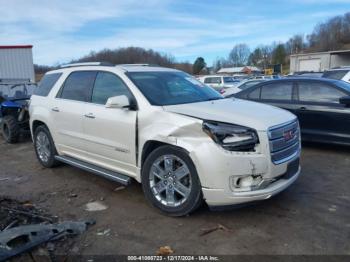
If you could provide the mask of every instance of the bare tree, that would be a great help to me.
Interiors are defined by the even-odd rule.
[[[261,47],[256,47],[258,48],[255,48],[253,52],[249,55],[248,61],[248,65],[252,65],[259,66],[263,63],[263,59]]]
[[[250,53],[250,50],[247,44],[241,43],[236,45],[235,45],[229,54],[229,60],[232,64],[234,66],[243,66],[247,64]]]
[[[233,66],[228,59],[222,58],[223,57],[218,57],[213,63],[213,68],[215,72],[219,71],[222,68],[229,67]]]
[[[318,24],[316,26],[311,34],[307,36],[309,43],[309,51],[325,51],[336,50],[345,48],[349,47],[350,43],[350,13],[347,13],[342,16],[336,16],[332,18],[323,23]]]
[[[301,34],[297,34],[299,35],[295,35],[288,40],[285,45],[286,50],[288,54],[293,54],[302,52],[306,47],[306,44],[304,40],[304,36]]]

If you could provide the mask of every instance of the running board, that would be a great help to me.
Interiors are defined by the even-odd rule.
[[[55,159],[59,161],[70,165],[81,169],[95,174],[124,185],[129,185],[131,182],[131,178],[125,175],[103,168],[97,166],[92,164],[87,163],[83,161],[67,156],[55,156]]]

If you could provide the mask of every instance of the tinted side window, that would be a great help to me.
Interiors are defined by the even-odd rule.
[[[298,83],[299,87],[299,100],[301,101],[320,102],[337,103],[339,102],[339,98],[346,95],[346,94],[339,90],[327,84],[319,82],[300,82]]]
[[[263,86],[261,92],[261,99],[278,100],[291,100],[292,96],[293,83],[291,82],[280,82],[278,83],[274,83],[268,84]]]
[[[259,99],[260,97],[260,89],[262,88],[257,88],[254,90],[250,93],[249,93],[247,97],[251,99]]]
[[[66,99],[86,102],[90,100],[90,94],[95,80],[96,74],[96,72],[92,71],[77,71],[79,72],[74,72],[69,75],[66,80],[63,87],[60,97],[64,99]]]
[[[108,98],[116,96],[125,95],[130,98],[131,94],[129,90],[122,80],[118,77],[112,73],[103,72],[99,72],[97,75],[94,86],[91,101],[92,103],[101,104],[106,104]]]
[[[211,83],[212,78],[205,78],[204,81],[204,83]]]
[[[58,80],[62,74],[63,73],[54,73],[50,74],[46,74],[42,79],[39,84],[37,88],[34,89],[34,94],[40,96],[47,96],[50,92],[53,87]]]
[[[212,83],[215,83],[219,84],[223,81],[221,81],[221,77],[216,77],[212,78]]]

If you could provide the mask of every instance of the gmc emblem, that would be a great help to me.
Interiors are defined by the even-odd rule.
[[[284,131],[283,136],[285,141],[288,141],[294,138],[295,134],[294,134],[293,130],[290,130],[285,132]]]

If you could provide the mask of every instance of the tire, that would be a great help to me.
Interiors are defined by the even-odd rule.
[[[37,127],[34,132],[34,147],[36,155],[38,159],[41,164],[42,165],[47,168],[51,168],[56,166],[60,163],[54,157],[58,154],[57,153],[53,140],[49,131],[46,126],[42,125],[38,127]]]
[[[18,142],[20,134],[20,127],[18,124],[17,120],[14,116],[10,115],[8,115],[3,118],[1,126],[2,134],[4,138],[7,143],[14,143]]]
[[[179,148],[171,146],[161,146],[153,151],[146,159],[142,169],[142,185],[145,196],[148,201],[164,213],[170,216],[185,216],[196,210],[201,204],[203,199],[200,181],[195,167],[187,152]]]

